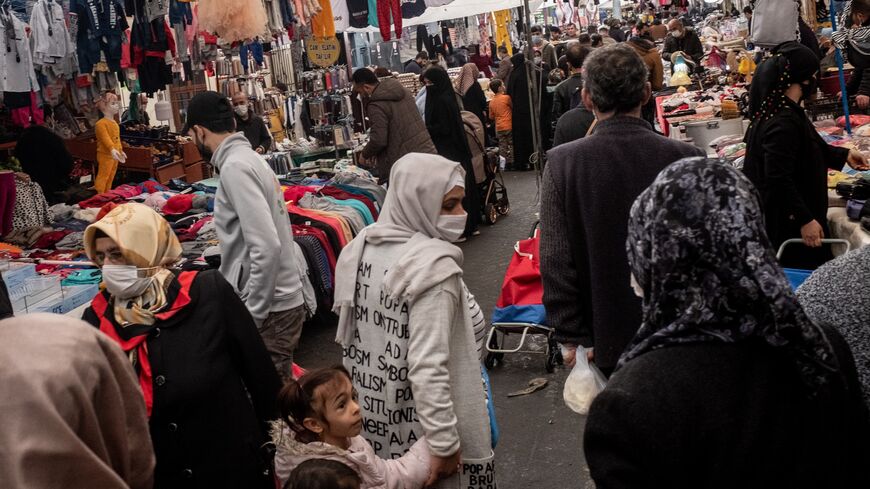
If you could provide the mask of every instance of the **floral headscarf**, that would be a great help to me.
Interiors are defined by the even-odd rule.
[[[619,361],[618,367],[649,351],[675,344],[714,342],[735,343],[756,338],[788,352],[810,393],[814,395],[838,368],[832,349],[820,329],[808,319],[777,262],[765,231],[763,213],[757,191],[744,175],[721,161],[688,157],[673,164],[661,172],[651,186],[638,197],[631,210],[627,251],[632,273],[643,292],[643,323]]]
[[[456,83],[457,85],[457,90],[463,97],[477,80],[480,74],[479,69],[474,63],[467,63],[462,67]]]

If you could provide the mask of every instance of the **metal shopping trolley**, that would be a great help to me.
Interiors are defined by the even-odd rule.
[[[538,223],[535,223],[530,233],[530,238],[520,241],[515,244],[513,257],[507,269],[499,298],[492,317],[492,324],[486,340],[487,355],[484,363],[489,370],[503,360],[505,353],[542,353],[535,350],[523,350],[528,335],[545,335],[547,340],[545,367],[548,373],[553,372],[555,365],[563,363],[561,353],[553,335],[553,329],[547,325],[546,312],[543,305],[543,287],[541,279],[539,261],[539,234]],[[506,338],[513,334],[521,335],[518,345],[514,348],[505,347]]]
[[[783,268],[784,271],[793,289],[795,290],[812,274],[813,270],[808,270],[789,268]],[[797,244],[803,244],[803,239],[789,239],[782,243],[777,253],[777,259],[780,260],[785,250],[788,245]],[[839,244],[845,246],[845,252],[849,252],[851,248],[851,244],[849,241],[842,239],[822,239],[822,244]]]

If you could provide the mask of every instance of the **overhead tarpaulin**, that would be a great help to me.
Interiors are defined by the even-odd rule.
[[[481,14],[485,14],[501,10],[524,6],[524,0],[455,0],[451,3],[437,7],[428,7],[422,15],[411,18],[403,18],[402,23],[403,27],[407,27],[434,22],[457,19]],[[371,26],[364,28],[354,28],[349,26],[349,19],[346,15],[335,19],[336,32],[377,32],[379,28]],[[530,11],[537,11],[545,0],[529,0]],[[331,0],[333,7],[333,12],[337,12],[335,5],[345,2],[347,0]]]

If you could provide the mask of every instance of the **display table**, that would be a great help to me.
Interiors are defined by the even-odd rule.
[[[832,238],[843,239],[849,241],[853,250],[870,245],[870,233],[864,230],[859,222],[851,221],[847,216],[845,207],[830,207],[827,214],[831,236]],[[835,255],[842,254],[843,250],[835,246],[833,250]]]

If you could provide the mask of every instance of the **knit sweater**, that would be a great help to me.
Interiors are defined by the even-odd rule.
[[[825,264],[814,272],[797,291],[798,298],[809,317],[817,324],[825,324],[837,329],[851,348],[866,404],[870,407],[870,325],[867,320],[867,312],[870,307],[870,299],[866,292],[870,282],[870,247],[865,247],[846,254]]]
[[[636,117],[617,116],[599,122],[591,135],[553,148],[548,154],[548,161],[543,177],[541,219],[541,268],[544,290],[543,298],[549,323],[556,329],[556,341],[595,347],[595,361],[602,369],[612,369],[641,322],[641,302],[630,288],[626,246],[629,211],[636,197],[649,186],[661,170],[681,158],[704,155],[703,151],[688,144],[668,139],[655,133],[647,122]]]

